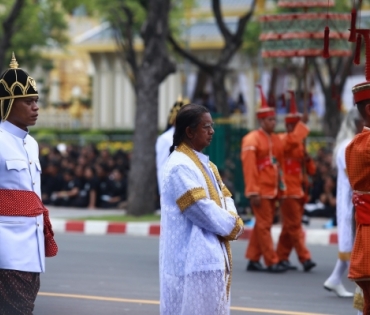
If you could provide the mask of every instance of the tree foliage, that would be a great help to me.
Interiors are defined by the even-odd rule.
[[[0,43],[4,43],[0,48],[0,70],[9,63],[11,52],[15,51],[18,62],[22,65],[34,66],[40,59],[41,50],[45,47],[56,47],[67,43],[68,39],[66,34],[67,24],[65,18],[65,11],[58,0],[46,0],[42,1],[22,0],[2,0],[4,1],[0,6]],[[13,21],[11,26],[13,31],[10,33],[6,22],[16,6],[18,6],[19,12]]]

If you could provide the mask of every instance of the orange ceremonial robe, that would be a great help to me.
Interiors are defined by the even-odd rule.
[[[306,162],[304,161],[305,157],[305,148],[303,142],[309,133],[309,128],[302,122],[298,122],[293,131],[289,133],[284,133],[279,135],[282,141],[284,148],[284,177],[286,186],[285,197],[294,198],[300,198],[304,197],[305,193],[302,188],[305,180],[304,175],[314,175],[316,171],[316,167],[314,162],[311,158]],[[303,174],[302,166],[305,167],[306,174]]]
[[[243,166],[243,171],[246,188],[244,194],[248,197],[258,194],[261,198],[261,205],[258,207],[252,207],[254,215],[256,220],[246,253],[246,258],[252,261],[259,261],[260,257],[263,256],[266,266],[270,266],[274,264],[278,263],[278,257],[273,247],[271,232],[275,210],[275,200],[278,196],[280,191],[285,188],[281,166],[283,165],[283,146],[279,137],[275,134],[268,135],[261,129],[250,132],[250,133],[243,137],[242,144],[241,158]]]
[[[370,280],[370,197],[370,128],[364,127],[363,131],[355,137],[351,143],[346,147],[346,163],[348,176],[354,195],[353,199],[356,210],[356,235],[350,261],[349,273],[348,278],[355,280]],[[357,197],[360,201],[356,202]]]
[[[303,204],[305,193],[302,187],[306,179],[305,176],[314,174],[316,170],[315,162],[311,159],[305,162],[305,148],[303,142],[309,133],[309,128],[302,122],[298,122],[293,131],[289,133],[284,133],[279,135],[283,143],[284,149],[284,177],[286,186],[286,190],[281,204],[282,230],[277,247],[277,252],[280,261],[288,260],[293,247],[296,250],[300,263],[312,258],[305,244],[304,233],[301,224],[302,217],[304,209]],[[302,167],[305,167],[305,175]]]
[[[243,166],[243,171],[245,183],[245,196],[249,197],[253,195],[259,195],[263,198],[267,198],[271,199],[277,197],[280,190],[285,188],[279,186],[279,180],[284,186],[281,169],[284,163],[283,158],[283,145],[278,135],[274,134],[269,135],[261,129],[258,129],[247,134],[242,140],[242,147],[241,158]]]

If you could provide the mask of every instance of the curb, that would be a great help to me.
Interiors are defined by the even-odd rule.
[[[116,234],[138,236],[159,236],[160,232],[160,223],[156,222],[152,223],[146,222],[132,222],[126,223],[102,221],[79,221],[51,218],[51,222],[53,227],[54,232],[59,233],[70,233],[68,232],[90,235],[97,235]],[[306,244],[313,245],[330,245],[338,243],[337,231],[335,229],[331,230],[321,229],[305,229]],[[274,243],[277,242],[281,231],[281,226],[273,226],[271,230]],[[247,226],[239,239],[244,240],[249,240],[253,229]]]

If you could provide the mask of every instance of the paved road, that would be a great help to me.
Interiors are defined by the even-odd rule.
[[[47,259],[47,273],[42,276],[41,290],[36,302],[35,315],[113,315],[124,314],[147,315],[159,314],[158,301],[159,294],[158,265],[158,237],[137,237],[106,235],[100,236],[69,234],[58,234],[56,237],[61,251],[56,258]],[[273,314],[288,315],[344,315],[355,314],[351,299],[341,299],[322,289],[322,283],[331,271],[337,255],[336,246],[311,246],[314,259],[318,262],[318,267],[310,273],[298,271],[275,275],[250,273],[245,272],[246,262],[243,257],[247,241],[238,241],[233,243],[234,268],[232,288],[232,314],[267,315]],[[345,280],[347,288],[353,290],[355,285]],[[293,256],[291,261],[297,263]]]

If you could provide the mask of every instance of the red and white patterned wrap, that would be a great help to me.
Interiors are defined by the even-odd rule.
[[[54,235],[49,217],[49,213],[36,193],[31,191],[15,190],[0,189],[0,215],[5,216],[16,216],[35,217],[39,215],[43,214],[45,243],[45,257],[51,257],[56,256],[58,251],[58,247],[53,237]]]

